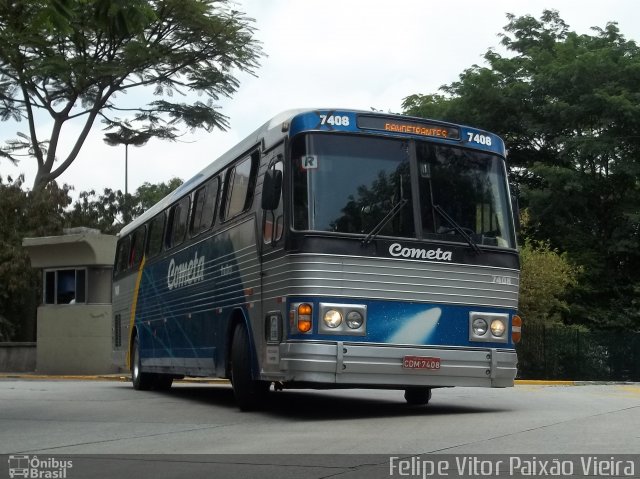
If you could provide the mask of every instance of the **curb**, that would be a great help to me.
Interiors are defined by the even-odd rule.
[[[15,379],[38,380],[122,380],[129,379],[125,376],[115,375],[67,375],[47,374],[25,373],[0,373],[0,379]]]
[[[131,382],[130,375],[118,374],[96,375],[63,375],[47,374],[25,373],[0,373],[0,379],[44,380],[66,380],[89,381],[106,381]],[[175,381],[181,383],[224,384],[230,384],[230,381],[226,379],[206,378],[184,378]]]
[[[562,380],[515,380],[514,382],[516,386],[521,385],[526,385],[549,386],[575,386],[580,385],[578,381]]]
[[[582,380],[578,381],[568,380],[515,380],[515,385],[523,385],[546,386],[577,386],[600,385],[600,386],[607,385],[618,385],[622,386],[627,385],[636,386],[640,383],[632,381],[594,381]]]
[[[108,381],[131,382],[130,375],[126,374],[81,375],[62,375],[48,374],[26,373],[0,373],[0,379],[48,380],[67,380],[90,381]],[[625,381],[585,381],[563,380],[535,380],[519,379],[514,381],[514,386],[574,386],[597,385],[636,385],[640,383]],[[184,378],[175,381],[179,383],[206,384],[230,384],[230,380],[217,378]]]

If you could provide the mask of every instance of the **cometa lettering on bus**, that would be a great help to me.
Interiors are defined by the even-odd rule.
[[[205,257],[201,256],[199,257],[196,251],[194,258],[187,262],[176,264],[175,260],[172,258],[169,264],[167,275],[167,285],[170,290],[190,285],[203,280],[204,276],[204,269]]]
[[[407,248],[398,243],[393,243],[389,248],[389,252],[392,256],[397,257],[420,259],[433,259],[447,261],[452,261],[452,251],[444,251],[439,248],[430,250],[414,248]]]

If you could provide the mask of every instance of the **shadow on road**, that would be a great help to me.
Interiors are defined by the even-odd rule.
[[[434,389],[431,403],[426,406],[412,406],[405,403],[402,391],[351,390],[347,391],[286,390],[277,392],[271,391],[262,409],[246,414],[257,414],[294,420],[338,420],[345,419],[421,416],[422,417],[467,414],[490,414],[498,412],[504,412],[504,408],[499,408],[482,405],[455,405],[447,404],[438,399],[438,390]],[[237,410],[232,388],[226,385],[187,385],[181,384],[167,391],[153,393],[223,408]]]

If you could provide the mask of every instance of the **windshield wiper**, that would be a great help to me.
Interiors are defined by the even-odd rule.
[[[443,208],[438,205],[434,204],[433,209],[449,223],[467,242],[470,246],[477,254],[481,254],[481,250],[469,234],[465,231],[463,227],[458,224],[454,219],[445,212]]]
[[[406,205],[408,201],[406,198],[402,198],[386,215],[371,231],[362,241],[361,243],[363,247],[366,246],[377,237],[380,232],[393,217]]]

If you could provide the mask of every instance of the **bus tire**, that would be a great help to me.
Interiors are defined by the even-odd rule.
[[[154,381],[153,388],[160,391],[169,390],[171,387],[174,379],[172,376],[165,374],[156,374]]]
[[[431,388],[425,387],[413,387],[405,389],[404,397],[406,401],[409,405],[427,405],[431,398]]]
[[[234,395],[239,408],[243,411],[255,410],[260,407],[265,399],[270,386],[268,382],[253,380],[251,370],[251,353],[247,329],[240,324],[235,327],[232,341],[231,352],[231,379]]]
[[[131,356],[131,371],[132,383],[135,390],[149,390],[153,387],[155,378],[152,373],[146,373],[142,372],[139,350],[139,342],[136,334],[133,342]]]

